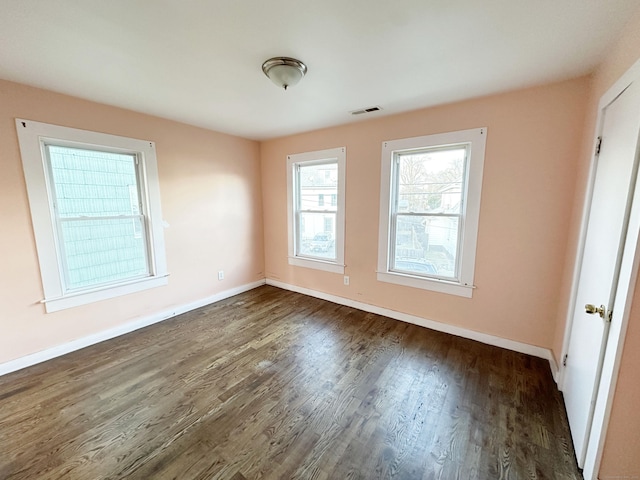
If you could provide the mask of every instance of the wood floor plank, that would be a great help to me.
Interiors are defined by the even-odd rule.
[[[131,333],[0,378],[0,479],[179,479],[184,480],[379,479],[580,479],[561,396],[544,360],[471,341],[269,286],[265,286]]]

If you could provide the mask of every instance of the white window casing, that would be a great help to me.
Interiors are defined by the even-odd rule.
[[[377,277],[379,281],[471,298],[473,293],[476,249],[484,159],[487,131],[486,127],[382,142],[378,263]],[[425,213],[421,211],[415,213],[405,206],[405,211],[400,212],[399,197],[400,183],[398,179],[400,172],[400,158],[416,153],[416,155],[449,150],[466,151],[458,196],[460,200],[460,206],[456,213]],[[421,258],[425,272],[413,271],[401,271],[405,268],[394,268],[395,262],[404,263],[397,258],[396,247],[399,233],[394,230],[401,217],[452,219],[457,226],[458,237],[455,243],[455,269],[444,274],[435,271],[431,263]],[[414,239],[414,244],[421,248],[421,243]]]
[[[117,136],[20,119],[15,119],[28,195],[44,293],[43,302],[48,313],[168,284],[157,164],[154,142]],[[135,163],[136,185],[125,196],[131,198],[131,210],[128,215],[122,214],[89,217],[82,215],[71,218],[62,218],[57,211],[56,189],[60,185],[54,183],[52,163],[49,151],[58,147],[92,153],[114,154],[131,158]],[[63,221],[101,220],[130,221],[129,235],[143,244],[145,268],[140,273],[127,278],[84,286],[80,284],[70,285],[65,248],[61,239]]]
[[[288,264],[296,266],[321,270],[334,273],[344,274],[345,196],[345,177],[346,147],[340,147],[331,149],[287,155],[287,202],[288,224]],[[308,177],[303,173],[317,171],[316,186],[312,186]],[[324,245],[315,248],[313,244],[321,244],[324,240]],[[325,232],[327,228],[333,228],[334,232]]]

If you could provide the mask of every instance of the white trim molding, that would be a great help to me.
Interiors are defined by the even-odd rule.
[[[49,313],[131,293],[167,285],[168,280],[155,142],[147,141],[16,118],[15,122],[22,160],[43,288],[45,311]],[[101,283],[81,282],[75,285],[70,284],[68,262],[72,255],[66,253],[63,239],[59,204],[49,149],[57,147],[69,147],[94,154],[97,152],[126,155],[135,171],[134,187],[143,240],[141,248],[146,266],[135,274],[124,273],[124,277],[113,281],[103,279]],[[90,214],[83,210],[82,214],[75,212],[73,217],[67,215],[66,219],[88,219],[105,221],[106,215]],[[122,222],[120,212],[108,220]],[[96,253],[90,249],[88,253]]]
[[[550,349],[503,338],[427,319],[413,315],[377,306],[298,286],[267,278],[266,284],[287,290],[358,309],[367,312],[376,314],[441,332],[477,341],[481,343],[498,347],[544,359],[549,362],[551,373],[555,381],[557,381],[558,367],[552,352]]]
[[[369,312],[385,316],[397,320],[491,345],[548,360],[553,378],[557,380],[558,367],[551,350],[463,328],[384,308],[310,289],[289,284],[271,279],[265,279],[236,287],[190,303],[177,306],[98,333],[0,364],[0,376],[32,366],[72,352],[134,331],[233,296],[259,287],[265,284]]]
[[[344,274],[345,266],[345,196],[346,174],[346,147],[339,147],[330,149],[287,155],[287,202],[288,236],[288,261],[289,265],[320,270],[333,273]],[[318,206],[311,210],[307,210],[308,214],[320,215],[324,214],[331,215],[335,213],[335,258],[325,258],[308,253],[304,254],[301,250],[302,240],[301,214],[304,210],[301,203],[300,169],[303,168],[336,163],[337,179],[335,212],[330,209],[324,210]]]
[[[585,480],[596,480],[600,469],[618,376],[634,293],[640,267],[640,209],[638,205],[640,198],[640,182],[636,182],[625,244],[625,249],[614,302],[616,306],[611,321],[611,327],[606,344],[601,376],[595,403],[584,465],[583,474]],[[581,228],[575,260],[572,285],[569,304],[566,313],[566,319],[562,356],[567,355],[573,324],[573,313],[576,307],[576,300],[579,276],[583,259],[588,221],[596,174],[596,155],[592,154],[581,220]],[[599,101],[592,152],[596,152],[596,145],[604,127],[604,110],[634,82],[640,81],[640,60],[638,60],[603,94]],[[558,382],[560,389],[564,390],[565,380],[565,369],[561,367]]]
[[[266,280],[262,279],[258,281],[232,288],[196,301],[166,309],[119,326],[53,347],[0,364],[0,376],[41,363],[72,352],[134,331],[196,309],[228,298],[264,285]]]
[[[382,142],[378,246],[377,281],[390,283],[471,298],[473,294],[475,265],[485,151],[488,131],[485,127]],[[447,150],[465,151],[462,157],[461,190],[458,194],[460,204],[450,212],[441,208],[432,211],[427,207],[415,206],[416,210],[400,207],[400,168],[402,156],[430,155]],[[398,219],[400,215],[408,217],[415,216],[423,218],[422,222],[435,222],[448,218],[456,218],[457,227],[455,248],[450,245],[448,250],[455,250],[455,272],[445,274],[432,264],[434,271],[427,273],[416,271],[403,272],[394,269],[396,254]],[[421,255],[418,260],[408,259],[419,262],[426,260]],[[426,225],[420,229],[426,231]]]

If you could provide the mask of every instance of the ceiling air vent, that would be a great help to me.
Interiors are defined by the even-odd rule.
[[[381,107],[377,106],[372,106],[374,107],[370,107],[356,110],[349,112],[353,115],[357,115],[379,111],[381,110]]]

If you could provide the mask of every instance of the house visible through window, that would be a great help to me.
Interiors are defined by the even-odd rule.
[[[437,276],[444,279],[457,280],[459,276],[458,263],[459,242],[461,238],[464,171],[468,152],[468,145],[455,145],[450,147],[426,149],[397,153],[393,167],[393,172],[396,188],[392,209],[391,230],[395,232],[395,241],[390,245],[391,249],[389,267],[391,271],[406,272],[422,276]]]
[[[328,216],[324,218],[324,231],[326,232],[330,232],[333,236],[335,231],[334,222],[334,218]]]
[[[315,257],[335,261],[336,257],[334,220],[337,215],[337,208],[325,206],[324,198],[325,194],[317,192],[320,190],[326,192],[337,191],[337,175],[333,175],[333,180],[325,173],[337,172],[338,167],[337,160],[328,160],[327,163],[298,164],[296,170],[297,217],[298,222],[296,252],[298,256]],[[312,201],[317,197],[317,202]]]
[[[378,279],[384,281],[471,297],[473,278],[478,216],[486,129],[472,130],[387,142],[383,145],[381,214],[379,264]]]
[[[146,243],[143,233],[144,217],[140,212],[140,196],[136,168],[136,155],[105,152],[51,145],[45,145],[51,174],[52,194],[52,210],[55,216],[58,241],[61,255],[66,290],[70,292],[79,289],[146,276],[149,272]]]
[[[47,311],[52,311],[161,285],[167,283],[154,146],[149,142],[33,122],[18,121],[17,125],[43,281]]]
[[[344,178],[345,148],[291,155],[288,158],[289,242],[289,264],[334,272],[344,272]],[[330,204],[326,201],[327,197],[331,199]]]

